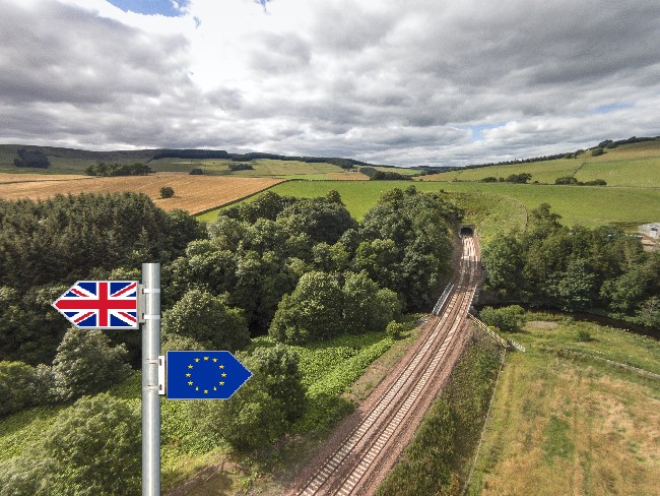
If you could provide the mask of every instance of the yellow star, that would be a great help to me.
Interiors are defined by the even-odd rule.
[[[215,391],[217,391],[217,387],[214,386],[213,389]]]
[[[225,377],[228,375],[225,373],[220,374],[223,376],[221,377]]]
[[[195,390],[198,391],[199,391],[199,387],[196,387]]]
[[[208,390],[204,390],[204,394],[208,394]]]
[[[191,386],[194,384],[192,383],[194,382],[190,381],[187,383]]]
[[[195,362],[199,362],[201,360],[199,358],[195,358]]]
[[[191,375],[192,374],[188,373],[187,372],[186,377],[191,377]]]
[[[219,360],[217,358],[213,358],[213,362],[217,362]]]
[[[187,367],[190,369],[194,368],[193,367],[193,365],[191,364]]]
[[[220,365],[219,367],[220,369],[224,369],[224,365]]]
[[[220,383],[219,381],[219,383],[222,387],[225,383],[221,381]]]
[[[204,358],[205,361],[208,361],[209,359],[208,355],[207,357],[206,355]]]

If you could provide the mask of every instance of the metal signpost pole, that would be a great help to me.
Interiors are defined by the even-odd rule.
[[[160,405],[158,367],[160,351],[160,263],[155,263],[142,263],[143,290],[145,295],[144,322],[142,333],[142,496],[160,496]]]

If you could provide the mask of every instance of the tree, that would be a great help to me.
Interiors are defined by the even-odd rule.
[[[555,179],[555,184],[560,185],[573,185],[578,184],[578,180],[575,177],[571,176],[567,176],[563,177],[560,177]]]
[[[342,291],[344,300],[343,313],[344,329],[349,333],[359,334],[371,331],[383,331],[390,321],[400,317],[400,304],[395,293],[387,289],[381,290],[375,282],[370,279],[365,271],[358,273],[347,273]]]
[[[196,289],[192,289],[186,293],[180,301],[164,313],[163,320],[163,328],[165,333],[191,338],[209,349],[226,349],[233,351],[241,348],[249,344],[249,334],[242,310],[228,306],[224,297],[215,297],[207,292]]]
[[[106,496],[123,495],[140,495],[141,423],[139,414],[124,401],[103,393],[93,398],[87,397],[78,400],[72,408],[62,410],[40,440],[21,454],[0,464],[0,496],[92,495]]]
[[[331,245],[337,242],[346,231],[357,226],[356,222],[342,203],[337,203],[336,198],[333,194],[330,199],[321,198],[302,199],[284,208],[277,218],[277,222],[282,224],[290,233],[305,233],[315,242],[326,242]]]
[[[141,452],[141,422],[139,414],[124,401],[115,398],[107,394],[101,394],[94,397],[86,397],[78,400],[73,408],[62,411],[57,420],[45,436],[44,448],[47,456],[59,462],[62,468],[57,475],[57,485],[68,488],[66,494],[121,495],[139,494],[141,483],[140,468]]]
[[[160,189],[161,198],[165,199],[173,197],[175,193],[173,188],[168,186],[165,186]]]
[[[200,420],[199,430],[207,436],[217,434],[228,442],[236,450],[245,452],[267,447],[281,437],[287,430],[291,423],[300,417],[304,411],[306,404],[305,389],[301,382],[302,376],[298,367],[298,355],[285,346],[279,344],[271,348],[258,348],[252,356],[239,356],[240,360],[254,373],[253,377],[234,395],[227,402],[198,402],[202,405],[190,405],[191,414]]]
[[[503,298],[512,298],[518,296],[521,290],[520,283],[523,279],[522,275],[523,257],[522,247],[518,239],[513,234],[508,234],[498,233],[487,246],[483,249],[483,262],[487,269],[487,280],[488,286],[500,292]]]
[[[290,344],[297,344],[317,340],[323,340],[332,338],[341,334],[342,328],[343,298],[337,275],[313,271],[305,274],[301,277],[294,291],[289,295],[285,295],[280,302],[269,329],[269,334],[279,341]]]
[[[660,297],[654,295],[642,303],[637,313],[638,318],[643,325],[657,329],[660,328]]]
[[[95,394],[125,379],[131,372],[130,366],[124,362],[128,351],[123,344],[112,348],[108,337],[99,330],[83,330],[73,327],[68,330],[58,348],[53,364],[53,371],[57,394],[63,401],[74,399],[86,394]]]
[[[251,358],[253,369],[255,375],[254,382],[264,389],[273,399],[281,401],[288,421],[292,422],[301,417],[304,411],[306,401],[305,388],[302,383],[303,376],[299,369],[299,355],[288,347],[278,343],[274,347],[266,348],[257,348]]]

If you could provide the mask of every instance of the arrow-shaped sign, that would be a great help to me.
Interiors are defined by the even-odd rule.
[[[166,393],[168,399],[190,400],[197,399],[228,399],[253,375],[230,351],[168,351],[166,357]]]
[[[138,308],[137,304],[138,290],[138,283],[134,281],[78,281],[54,302],[53,306],[61,313],[74,325],[82,329],[138,329]]]

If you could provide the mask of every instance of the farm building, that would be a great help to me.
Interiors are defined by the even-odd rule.
[[[646,224],[638,227],[638,232],[644,236],[647,236],[655,239],[659,238],[660,228],[660,221],[655,223]]]

